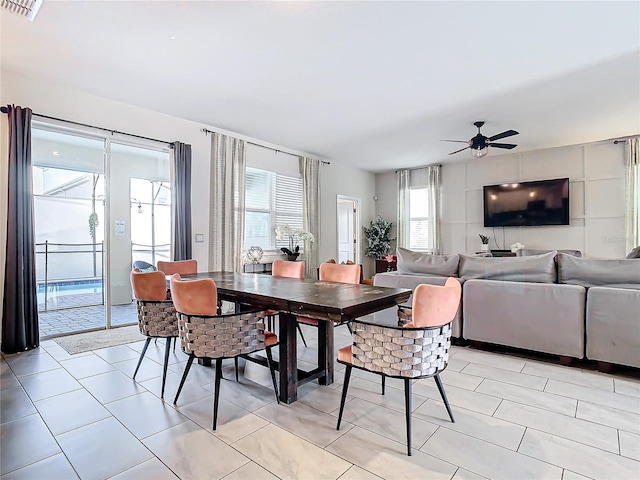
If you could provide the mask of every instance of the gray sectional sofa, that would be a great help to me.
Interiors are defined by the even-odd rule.
[[[398,248],[398,271],[376,274],[373,285],[413,288],[421,283],[441,285],[449,275],[458,278],[463,287],[461,307],[453,324],[453,336],[467,340],[486,342],[568,357],[588,359],[640,368],[640,260],[598,260],[579,258],[573,255],[554,251],[540,254],[514,257],[476,257],[461,255],[429,255]],[[390,310],[378,315],[389,316],[396,314]]]

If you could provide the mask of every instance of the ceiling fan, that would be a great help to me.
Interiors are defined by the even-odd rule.
[[[478,129],[478,133],[468,141],[450,140],[441,140],[444,141],[462,143],[468,144],[468,146],[450,153],[449,155],[455,154],[470,148],[473,156],[479,158],[485,156],[488,151],[488,147],[492,147],[506,149],[513,149],[518,145],[503,143],[495,143],[493,141],[519,134],[519,132],[512,130],[508,130],[490,137],[487,137],[481,134],[480,129],[484,124],[486,122],[478,121],[473,123]]]

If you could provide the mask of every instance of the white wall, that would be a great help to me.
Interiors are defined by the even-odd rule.
[[[365,278],[372,277],[374,270],[374,259],[364,256],[364,251],[366,247],[366,238],[363,233],[363,225],[368,226],[370,221],[375,218],[375,206],[373,198],[375,190],[375,173],[367,172],[332,161],[330,165],[323,164],[320,169],[321,207],[319,257],[321,262],[333,258],[338,259],[338,231],[337,224],[338,220],[337,207],[338,195],[356,198],[360,200],[361,208],[361,225],[356,226],[360,241],[360,258],[363,265],[363,273]]]
[[[205,239],[205,243],[193,243],[193,256],[198,262],[199,270],[206,270],[208,263],[210,138],[200,131],[203,126],[224,133],[230,133],[211,125],[205,125],[70,89],[15,75],[2,71],[0,86],[0,105],[13,104],[31,108],[36,113],[80,122],[167,141],[180,141],[192,145],[192,211],[193,233],[202,233]],[[335,257],[337,250],[336,221],[336,194],[358,197],[362,198],[362,220],[368,222],[373,216],[374,177],[372,173],[339,164],[335,159],[331,164],[322,166],[321,216],[320,259]],[[3,226],[0,230],[0,269],[4,270],[6,231],[7,159],[7,123],[4,119],[0,124],[0,222]],[[247,140],[285,150],[291,150],[283,146],[271,145],[261,140],[242,137]],[[119,138],[131,142],[131,137],[119,137],[115,134],[114,141]]]
[[[443,217],[442,228],[443,253],[474,253],[480,249],[479,233],[492,237],[489,246],[509,249],[511,244],[519,242],[529,248],[544,249],[580,249],[585,256],[595,258],[622,258],[626,255],[624,213],[624,144],[609,141],[474,159],[443,165],[442,172]],[[487,185],[570,177],[570,226],[516,227],[496,228],[484,228],[482,186]],[[377,203],[378,213],[397,220],[389,205],[397,205],[397,188],[390,183],[396,178],[393,171],[377,175],[376,182],[379,199]]]

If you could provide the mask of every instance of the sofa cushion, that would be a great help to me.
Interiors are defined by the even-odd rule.
[[[413,251],[402,248],[397,248],[397,272],[404,274],[425,274],[443,276],[457,276],[458,269],[459,255],[436,255]]]
[[[558,283],[580,285],[587,287],[604,286],[610,287],[640,289],[640,261],[636,259],[590,259],[578,258],[564,254],[558,254]]]
[[[553,251],[545,254],[519,257],[476,257],[460,255],[459,271],[460,277],[465,280],[472,279],[479,279],[541,283],[554,283],[556,279],[556,271],[554,259],[557,252]]]

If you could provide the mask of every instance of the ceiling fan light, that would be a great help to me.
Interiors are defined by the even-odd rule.
[[[471,151],[472,156],[478,158],[484,157],[487,153],[489,148],[485,147],[483,148],[472,148]]]

